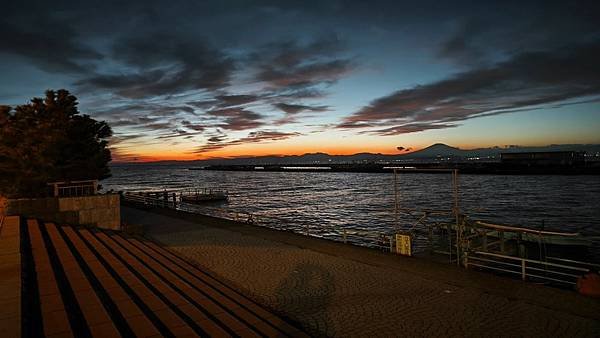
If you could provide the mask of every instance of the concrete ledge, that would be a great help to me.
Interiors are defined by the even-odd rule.
[[[105,229],[116,230],[121,230],[120,213],[120,196],[117,194],[106,194],[102,195],[98,195],[75,197],[57,197],[26,199],[5,199],[3,202],[4,206],[0,210],[0,214],[7,215],[20,215],[24,217],[39,218],[49,222],[64,223],[74,225],[90,225]]]

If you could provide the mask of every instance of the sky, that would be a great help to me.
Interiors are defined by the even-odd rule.
[[[419,149],[438,142],[464,148],[516,145],[529,146],[600,143],[600,6],[598,1],[514,1],[492,2],[426,1],[162,1],[118,1],[16,1],[3,5],[0,21],[0,104],[13,106],[26,103],[33,97],[41,97],[46,89],[67,89],[79,98],[81,112],[109,123],[115,133],[110,142],[114,161],[186,160],[228,157],[314,153],[347,154],[366,152],[391,154]]]

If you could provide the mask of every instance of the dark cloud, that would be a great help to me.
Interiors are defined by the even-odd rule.
[[[215,97],[219,101],[218,106],[223,108],[237,106],[255,102],[261,98],[257,95],[220,95]]]
[[[142,137],[146,135],[142,134],[122,134],[120,135],[115,135],[110,138],[110,143],[109,141],[110,146],[114,146],[118,144],[136,139],[142,138]]]
[[[585,44],[598,39],[600,32],[600,26],[592,13],[597,13],[600,9],[600,4],[596,1],[579,1],[568,2],[541,2],[529,1],[522,4],[515,4],[504,3],[493,5],[488,5],[488,10],[479,12],[476,7],[466,11],[464,15],[459,16],[453,21],[454,25],[448,31],[452,32],[439,47],[438,56],[463,66],[474,67],[488,66],[496,62],[503,61],[525,51],[540,51],[556,49],[569,44]]]
[[[374,134],[384,136],[390,136],[417,132],[426,131],[424,130],[443,129],[457,127],[457,124],[450,124],[428,123],[411,123],[392,127],[374,130],[359,132],[362,134]]]
[[[184,138],[190,138],[196,135],[199,135],[203,133],[203,131],[199,131],[191,132],[187,130],[181,129],[175,129],[168,133],[158,136],[158,139],[162,139],[179,138],[183,137]]]
[[[133,117],[125,119],[109,120],[107,121],[111,127],[115,127],[132,126],[142,125],[152,123],[157,121],[161,118],[139,117]]]
[[[126,119],[133,118],[141,121],[148,120],[154,120],[160,117],[171,117],[179,114],[194,115],[194,108],[186,105],[171,105],[159,103],[149,104],[151,103],[138,103],[134,104],[115,105],[107,109],[92,110],[95,116],[111,120]]]
[[[321,89],[313,88],[288,88],[279,90],[275,93],[271,94],[281,100],[282,99],[320,99],[325,98],[328,94],[327,92]]]
[[[206,99],[208,100],[203,100],[191,101],[185,102],[189,105],[196,107],[200,109],[205,110],[216,108],[219,102],[218,100],[214,99]]]
[[[178,121],[181,120],[181,126],[192,130],[201,131],[203,127],[197,123],[192,123],[187,120],[182,120],[182,115],[193,115],[194,109],[188,106],[182,105],[173,105],[173,106],[154,104],[128,104],[120,106],[116,106],[107,110],[97,111],[93,114],[97,118],[106,120],[111,127],[119,129],[121,128],[153,131],[170,130],[180,127]]]
[[[235,68],[233,60],[217,50],[209,48],[206,43],[196,37],[189,37],[183,34],[173,34],[165,32],[148,32],[144,35],[124,38],[115,41],[111,55],[112,59],[129,67],[130,71],[118,74],[102,73],[80,80],[76,83],[84,88],[107,89],[113,91],[120,96],[130,98],[140,98],[184,92],[190,90],[215,90],[229,84],[230,77]]]
[[[283,117],[273,122],[273,124],[277,125],[281,125],[293,123],[298,122],[299,117],[302,113],[311,112],[324,112],[329,110],[329,106],[314,106],[298,104],[291,104],[281,102],[273,104],[273,107],[282,111],[286,114]]]
[[[457,32],[446,40],[441,46],[439,52],[440,57],[457,61],[459,63],[467,65],[479,65],[484,62],[485,55],[483,50],[482,41],[479,40],[487,30],[491,28],[489,24],[481,20],[474,19],[470,19],[463,22],[461,22]]]
[[[264,97],[260,95],[252,94],[228,94],[226,95],[216,95],[212,98],[203,100],[191,101],[187,102],[187,104],[204,110],[209,110],[234,107],[250,104],[251,103],[260,102]]]
[[[90,65],[85,63],[102,59],[103,55],[97,51],[79,41],[79,37],[76,30],[62,21],[54,18],[50,15],[33,15],[22,21],[20,17],[9,17],[5,13],[0,19],[0,54],[5,53],[24,57],[40,69],[50,72],[77,73],[86,73],[90,71]]]
[[[181,122],[182,126],[183,126],[188,129],[198,131],[200,132],[205,130],[206,126],[205,126],[201,124],[193,123],[187,120],[184,120]]]
[[[456,122],[477,117],[503,113],[536,105],[553,103],[585,96],[600,94],[600,65],[597,61],[600,57],[600,43],[572,46],[550,51],[525,53],[491,67],[483,68],[461,73],[449,79],[400,91],[373,101],[367,106],[345,119],[338,127],[344,129],[377,126],[393,126],[372,132],[379,134],[388,135],[457,126]]]
[[[320,84],[330,84],[334,83],[344,75],[346,75],[352,68],[352,63],[348,60],[334,60],[332,61],[321,62],[287,68],[279,68],[271,66],[264,66],[258,75],[258,79],[267,83],[271,86],[277,88],[297,88],[302,89]]]
[[[324,37],[307,44],[303,44],[297,41],[288,41],[269,44],[260,49],[254,56],[258,69],[256,80],[265,82],[270,89],[280,91],[289,95],[298,94],[304,95],[313,94],[321,90],[316,86],[332,84],[352,71],[355,67],[354,61],[349,58],[340,55],[344,48],[340,40],[334,37]]]
[[[225,137],[212,137],[208,139],[206,144],[197,148],[194,152],[198,154],[219,150],[227,147],[251,143],[259,143],[282,140],[301,135],[300,133],[290,133],[266,130],[267,131],[259,131],[251,132],[245,137],[227,141]]]
[[[234,131],[245,130],[259,127],[265,124],[260,120],[264,117],[261,114],[241,108],[226,108],[224,109],[219,109],[207,111],[207,114],[212,116],[224,118],[224,123],[217,125],[221,128]]]
[[[223,142],[226,138],[227,137],[221,136],[214,136],[207,139],[208,144],[209,143],[219,143]]]
[[[291,115],[296,114],[307,111],[312,112],[322,112],[326,111],[330,108],[326,106],[313,106],[297,104],[277,103],[272,106],[286,113]]]

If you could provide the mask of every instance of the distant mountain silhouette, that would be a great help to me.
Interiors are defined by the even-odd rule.
[[[399,155],[405,158],[425,158],[448,157],[461,157],[466,155],[469,151],[464,150],[441,143],[437,143],[417,151],[410,153]]]
[[[223,164],[232,165],[256,165],[279,164],[318,164],[386,161],[424,161],[444,158],[458,161],[476,158],[482,159],[497,160],[502,152],[522,152],[569,151],[584,151],[589,154],[600,154],[600,144],[567,144],[532,147],[512,146],[469,149],[464,150],[441,143],[437,143],[420,150],[409,153],[395,154],[367,153],[359,153],[351,155],[331,155],[324,153],[308,153],[301,155],[287,155],[281,156],[277,155],[233,158],[218,158],[205,160],[185,161],[168,161],[154,162],[162,164],[183,163],[192,166],[202,166]]]
[[[589,154],[593,154],[600,153],[600,144],[570,144],[539,146],[530,146],[526,147],[513,145],[505,147],[496,147],[469,149],[465,150],[439,143],[436,144],[414,152],[402,155],[402,158],[422,159],[443,157],[450,158],[473,158],[477,157],[482,158],[491,157],[498,158],[501,153],[526,152],[539,152],[562,151],[584,151]]]

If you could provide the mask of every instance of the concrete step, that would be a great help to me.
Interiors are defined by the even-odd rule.
[[[147,337],[155,336],[174,337],[186,336],[237,337],[264,337],[307,336],[303,332],[184,259],[146,239],[126,236],[119,232],[45,223],[31,218],[21,224],[18,218],[3,218],[0,230],[0,254],[2,258],[0,274],[3,278],[1,303],[6,305],[0,309],[1,336],[56,337]],[[16,278],[4,279],[4,274],[11,270]]]

